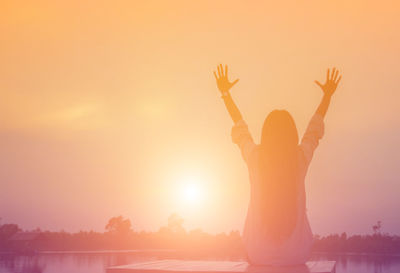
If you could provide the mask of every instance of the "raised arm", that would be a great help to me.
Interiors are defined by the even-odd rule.
[[[323,120],[325,116],[329,106],[331,98],[334,93],[341,78],[338,71],[335,67],[330,75],[329,68],[327,71],[327,76],[325,84],[315,81],[321,88],[324,94],[320,104],[317,109],[315,113],[311,119],[308,125],[303,137],[301,141],[300,147],[303,152],[303,157],[305,165],[308,166],[313,156],[313,154],[319,143],[319,140],[323,137],[324,133],[324,122]]]
[[[240,80],[238,79],[232,82],[229,82],[228,77],[228,67],[226,64],[225,68],[225,72],[221,63],[217,68],[218,72],[218,75],[214,70],[214,75],[216,79],[218,89],[220,90],[225,105],[232,119],[235,124],[240,120],[242,119],[242,116],[238,108],[234,102],[229,92],[229,90]]]
[[[325,84],[321,84],[319,81],[315,81],[315,82],[322,90],[324,94],[320,104],[317,109],[316,113],[321,115],[324,118],[329,107],[332,95],[333,95],[341,79],[341,76],[339,76],[339,71],[334,68],[333,69],[331,75],[329,68],[327,71],[326,81]]]

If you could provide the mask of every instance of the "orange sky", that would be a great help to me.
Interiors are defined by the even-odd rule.
[[[232,92],[257,142],[265,115],[275,108],[285,108],[293,114],[301,135],[322,94],[313,81],[324,78],[326,67],[336,65],[344,75],[326,118],[326,133],[312,163],[307,180],[308,212],[313,231],[320,234],[345,231],[361,233],[372,232],[371,226],[378,220],[383,221],[383,231],[393,233],[400,229],[399,208],[400,117],[399,113],[400,5],[393,1],[342,1],[148,1],[64,1],[25,1],[0,1],[0,188],[0,216],[3,222],[16,222],[23,227],[75,231],[82,229],[102,230],[110,217],[122,214],[130,218],[136,230],[156,230],[165,223],[170,213],[177,212],[185,218],[185,227],[215,232],[241,229],[249,200],[249,189],[246,167],[230,138],[231,121],[218,94],[212,71],[219,62],[230,64],[231,76],[241,78]],[[182,198],[182,187],[193,178],[202,190],[201,200],[192,204]]]

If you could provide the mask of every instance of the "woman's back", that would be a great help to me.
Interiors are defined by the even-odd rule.
[[[263,213],[263,206],[267,197],[265,193],[263,185],[265,184],[259,162],[260,161],[261,145],[255,145],[249,132],[247,126],[243,120],[236,123],[232,130],[232,139],[241,149],[242,155],[248,166],[251,191],[251,196],[244,229],[243,234],[243,238],[249,261],[253,264],[272,264],[276,265],[297,264],[304,263],[308,258],[311,249],[312,241],[312,234],[306,213],[306,208],[304,180],[310,160],[314,151],[318,144],[319,139],[323,136],[324,128],[322,117],[315,115],[310,122],[302,141],[297,147],[296,152],[296,158],[299,164],[295,175],[296,191],[295,197],[296,207],[294,226],[290,233],[284,240],[280,241],[274,240],[273,235],[266,233],[269,228]],[[291,215],[286,214],[276,216],[286,218],[291,217]],[[283,213],[277,208],[276,213]]]

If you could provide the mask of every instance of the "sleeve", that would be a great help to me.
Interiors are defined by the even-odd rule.
[[[232,129],[231,133],[232,141],[239,146],[243,158],[247,163],[252,152],[256,146],[248,129],[248,127],[246,123],[245,123],[243,119],[242,119],[235,123],[235,124]]]
[[[319,140],[323,137],[324,133],[324,124],[323,117],[319,114],[316,113],[312,118],[309,123],[304,135],[301,141],[300,148],[303,154],[304,159],[307,166],[310,163],[313,156],[314,151],[317,147],[319,143]]]

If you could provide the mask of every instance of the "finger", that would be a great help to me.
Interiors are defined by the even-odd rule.
[[[333,80],[334,75],[336,71],[336,68],[334,67],[331,74],[330,79],[331,80]]]
[[[222,76],[224,76],[224,72],[222,64],[220,64],[220,67]]]
[[[342,77],[341,75],[336,82],[336,85],[338,85]]]
[[[219,78],[223,77],[222,76],[220,68],[220,66],[217,66],[218,74]]]
[[[213,75],[214,74],[216,80],[218,80],[218,79],[217,75],[215,71],[213,71]]]
[[[239,80],[240,79],[236,79],[232,84],[233,87]]]
[[[335,83],[339,74],[339,70],[336,70],[336,72],[334,76],[333,80]]]
[[[329,81],[329,76],[330,70],[329,69],[327,70],[326,81]]]
[[[228,77],[228,67],[229,66],[225,65],[225,76]]]
[[[322,88],[322,85],[319,81],[315,80],[315,82],[318,86]]]

